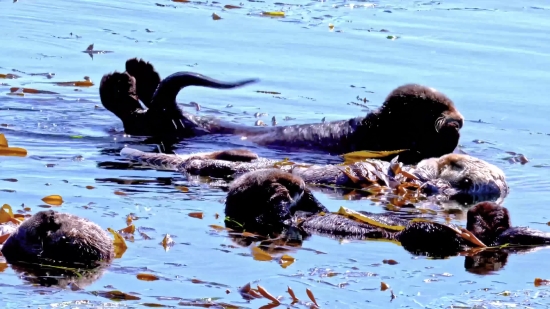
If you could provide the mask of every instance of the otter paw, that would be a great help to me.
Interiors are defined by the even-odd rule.
[[[101,81],[100,86],[100,91],[110,94],[114,96],[122,94],[122,95],[135,94],[135,79],[127,74],[125,73],[115,72],[113,73],[104,75]]]
[[[133,77],[125,73],[114,72],[114,73],[104,75],[101,81],[99,89],[101,102],[106,109],[112,112],[119,117],[123,114],[127,114],[141,108],[135,94],[135,81]]]
[[[253,160],[258,159],[258,155],[250,150],[242,149],[230,149],[228,150],[219,151],[213,153],[211,158],[217,160],[221,160],[235,162],[250,162]]]
[[[134,77],[136,81],[136,88],[138,97],[148,108],[151,101],[155,91],[159,84],[161,80],[160,76],[157,72],[152,64],[142,59],[133,58],[126,61],[126,70],[128,74]]]

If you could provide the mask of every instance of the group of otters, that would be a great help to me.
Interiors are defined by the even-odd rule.
[[[513,227],[507,209],[497,203],[509,193],[504,174],[498,167],[468,155],[453,153],[458,144],[464,118],[445,94],[421,85],[409,84],[398,87],[387,96],[381,107],[362,117],[339,121],[300,125],[264,127],[252,127],[230,123],[211,117],[200,117],[185,113],[178,107],[176,96],[185,86],[198,86],[222,89],[237,88],[257,81],[252,79],[233,83],[219,81],[192,72],[179,72],[162,79],[149,62],[134,58],[127,61],[125,72],[113,72],[102,77],[99,91],[102,105],[121,120],[126,134],[139,136],[184,138],[210,134],[231,134],[243,136],[260,145],[285,149],[306,149],[338,155],[355,151],[403,151],[380,159],[369,159],[346,165],[276,164],[281,160],[261,158],[247,149],[231,149],[213,152],[182,155],[148,153],[125,147],[120,155],[143,164],[159,168],[177,170],[188,174],[221,178],[228,182],[225,206],[226,226],[234,230],[244,230],[271,237],[287,234],[305,238],[312,234],[328,235],[332,237],[360,239],[386,239],[398,242],[407,250],[418,253],[451,254],[475,247],[492,247],[501,245],[532,246],[550,244],[550,234],[523,227]],[[15,228],[0,251],[10,264],[76,265],[80,268],[91,268],[110,263],[114,257],[113,242],[106,232],[93,222],[70,214],[48,210],[37,213]],[[443,198],[470,197],[478,203],[468,210],[466,228],[427,220],[408,220],[391,214],[355,212],[367,220],[360,220],[341,213],[332,213],[313,196],[311,184],[360,189],[373,184],[394,188],[404,183],[417,184],[422,194]]]

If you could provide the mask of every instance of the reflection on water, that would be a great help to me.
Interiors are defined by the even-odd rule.
[[[503,168],[512,191],[503,204],[510,210],[514,225],[528,225],[548,232],[550,189],[545,166],[549,166],[550,133],[544,116],[550,112],[543,89],[549,84],[550,46],[546,41],[549,7],[543,0],[528,3],[455,1],[250,1],[131,1],[127,2],[87,1],[58,2],[21,0],[0,2],[2,37],[0,74],[15,74],[20,77],[0,79],[0,132],[6,134],[11,144],[29,150],[27,158],[0,157],[0,178],[18,181],[0,181],[0,203],[9,203],[16,212],[23,205],[35,212],[46,206],[40,199],[51,194],[62,194],[65,203],[57,209],[88,218],[105,228],[122,229],[131,213],[137,232],[126,253],[93,282],[61,289],[28,283],[54,284],[55,276],[38,277],[0,263],[1,301],[8,307],[70,307],[133,306],[146,303],[179,306],[208,302],[254,308],[270,303],[265,299],[244,300],[237,290],[249,282],[261,285],[288,305],[291,301],[284,286],[291,286],[304,308],[309,299],[304,290],[311,289],[321,307],[358,308],[387,305],[441,307],[456,305],[467,307],[523,304],[534,307],[549,305],[549,289],[533,286],[533,279],[546,276],[539,270],[548,268],[548,249],[521,254],[485,251],[473,256],[433,259],[413,255],[389,242],[336,240],[314,235],[304,241],[272,245],[277,257],[269,260],[257,260],[249,247],[241,247],[228,232],[213,227],[222,226],[224,191],[203,179],[190,178],[171,171],[158,171],[135,167],[117,155],[126,144],[147,152],[188,152],[247,146],[262,156],[312,162],[339,162],[337,158],[308,153],[289,153],[263,149],[233,137],[203,137],[181,141],[173,148],[170,143],[124,136],[120,122],[100,105],[97,86],[103,74],[123,69],[125,59],[138,56],[152,62],[163,77],[177,71],[193,71],[226,80],[258,77],[261,83],[227,92],[187,87],[177,98],[181,103],[198,102],[201,111],[184,104],[184,110],[252,126],[259,119],[268,124],[274,115],[280,125],[337,120],[367,114],[396,86],[413,81],[434,87],[451,97],[467,120],[461,139],[461,150]],[[364,198],[348,198],[316,191],[318,199],[334,212],[340,206],[382,213],[384,207]],[[463,210],[450,206],[447,214],[453,223],[464,224]],[[95,85],[86,87],[62,86],[57,82],[83,81],[87,75]],[[285,11],[285,18],[262,17],[263,11]],[[528,163],[510,163],[511,152],[524,155]],[[283,253],[296,259],[284,269],[278,257]],[[175,243],[167,252],[160,243],[168,233]],[[147,281],[137,279],[139,273],[155,274],[161,280]],[[11,87],[37,89],[40,93],[17,90],[11,95]],[[113,53],[83,53],[92,42],[95,50]],[[116,290],[132,295],[122,302]],[[203,212],[203,219],[188,216],[190,212]],[[380,282],[386,282],[391,288],[380,292]],[[223,19],[212,20],[212,12]],[[382,263],[390,258],[398,264]]]

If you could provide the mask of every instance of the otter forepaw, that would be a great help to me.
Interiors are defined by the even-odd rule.
[[[114,96],[121,94],[127,95],[129,93],[135,93],[135,81],[133,77],[125,73],[115,72],[103,75],[99,87],[99,91],[104,93],[108,93]]]
[[[253,160],[258,159],[258,155],[250,150],[244,149],[231,149],[215,152],[212,155],[212,159],[228,161],[235,162],[250,162]]]
[[[136,58],[133,58],[126,61],[126,70],[128,74],[134,77],[136,81],[136,88],[138,97],[149,109],[153,95],[161,80],[160,76],[151,63],[144,60]]]

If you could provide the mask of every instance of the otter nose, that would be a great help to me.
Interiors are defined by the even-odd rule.
[[[461,129],[463,126],[464,121],[463,118],[448,118],[445,122],[445,126],[456,127],[457,129]]]

